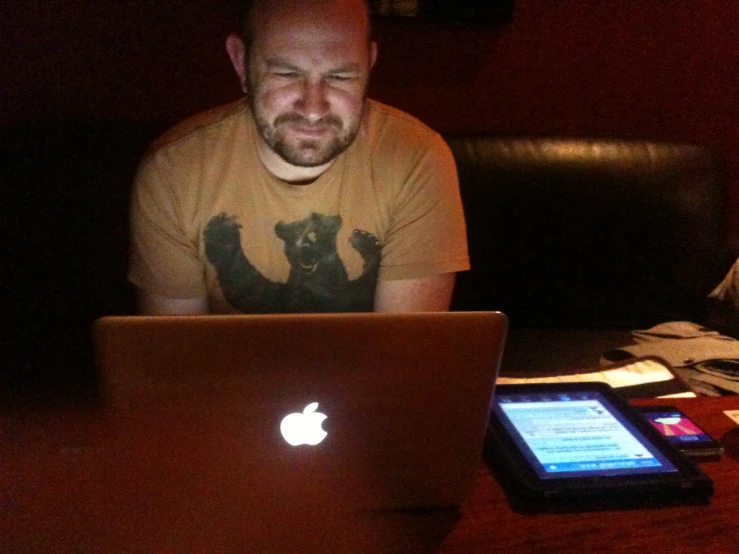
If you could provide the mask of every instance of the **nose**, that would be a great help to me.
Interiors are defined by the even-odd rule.
[[[329,103],[326,97],[326,89],[323,82],[320,81],[316,82],[306,82],[303,86],[300,96],[295,106],[298,112],[308,119],[312,123],[317,121],[329,113]]]

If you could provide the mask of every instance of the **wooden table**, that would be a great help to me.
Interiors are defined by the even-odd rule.
[[[710,505],[584,513],[522,515],[512,511],[504,494],[485,466],[479,468],[476,490],[460,511],[443,511],[384,514],[352,531],[326,551],[390,552],[507,553],[637,552],[647,554],[666,552],[718,554],[739,552],[739,428],[722,411],[739,408],[739,397],[705,398],[648,402],[676,404],[707,431],[722,440],[727,450],[720,461],[701,464],[704,470],[714,480],[715,492]],[[132,521],[151,523],[149,527],[132,531],[124,520],[111,521],[101,513],[106,495],[131,494],[131,475],[111,475],[93,455],[105,432],[97,408],[78,406],[63,408],[7,410],[0,414],[0,553],[61,552],[181,552],[250,552],[248,538],[218,533],[217,525],[228,523],[213,520],[213,530],[186,529],[181,521],[174,524],[160,514],[131,514]],[[125,547],[132,532],[158,538],[147,549]],[[322,549],[316,545],[295,545],[295,551],[310,552]],[[86,503],[86,494],[95,494],[97,504]],[[206,540],[195,540],[199,536],[210,537]]]
[[[628,552],[639,553],[680,553],[727,554],[739,552],[739,427],[724,414],[724,410],[739,409],[739,397],[733,397],[635,401],[635,404],[667,404],[676,405],[708,432],[723,441],[726,451],[719,462],[702,463],[701,467],[714,481],[715,493],[709,505],[677,507],[649,510],[629,510],[592,513],[519,515],[510,509],[500,488],[484,467],[479,470],[477,490],[463,508],[461,518],[444,540],[438,552],[453,553],[461,552],[552,553]]]

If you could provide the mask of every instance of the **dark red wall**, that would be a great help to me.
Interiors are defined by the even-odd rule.
[[[410,21],[381,21],[376,28],[381,52],[371,90],[373,96],[415,114],[439,131],[478,131],[598,135],[687,141],[711,144],[729,155],[733,179],[739,180],[739,2],[731,0],[516,0],[514,23],[497,30],[467,30],[425,25]],[[175,119],[235,97],[239,92],[223,50],[224,35],[233,27],[234,0],[43,0],[35,1],[7,0],[0,2],[0,123],[50,115],[87,115],[148,119]],[[732,229],[739,238],[739,184],[733,187]]]

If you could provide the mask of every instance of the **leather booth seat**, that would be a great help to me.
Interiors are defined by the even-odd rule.
[[[472,271],[459,275],[452,308],[461,310],[496,309],[508,314],[512,327],[502,369],[509,373],[550,373],[596,365],[602,351],[630,343],[630,330],[650,327],[665,321],[688,320],[706,324],[708,313],[707,295],[720,281],[730,265],[727,230],[727,171],[724,157],[712,149],[697,145],[587,138],[468,136],[447,136],[457,162],[467,222]]]
[[[624,344],[629,330],[675,319],[706,320],[706,296],[731,264],[727,243],[727,180],[725,160],[719,153],[697,145],[591,139],[457,135],[447,137],[457,162],[468,228],[472,270],[459,275],[453,301],[454,310],[501,310],[509,315],[512,327],[503,372],[555,372],[596,363],[602,350]],[[95,391],[89,332],[91,321],[105,314],[133,314],[133,295],[125,280],[128,240],[128,195],[136,164],[148,144],[169,125],[162,122],[64,120],[30,122],[0,129],[0,185],[3,191],[2,318],[0,382],[5,390],[69,389]]]

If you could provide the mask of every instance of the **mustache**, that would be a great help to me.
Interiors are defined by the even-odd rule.
[[[297,124],[303,127],[310,128],[333,127],[340,130],[343,126],[343,122],[340,117],[332,114],[325,116],[314,122],[309,121],[308,119],[297,113],[286,113],[277,117],[274,122],[274,127],[283,124]]]

